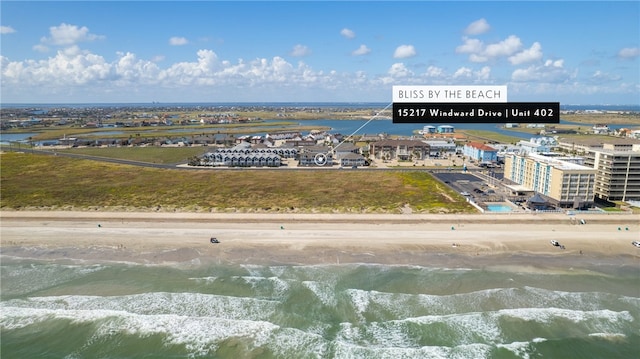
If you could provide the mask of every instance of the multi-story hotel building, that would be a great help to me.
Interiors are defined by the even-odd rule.
[[[592,207],[594,200],[596,169],[538,154],[506,154],[505,159],[504,177],[508,180],[523,186],[542,195],[557,208],[581,208]]]

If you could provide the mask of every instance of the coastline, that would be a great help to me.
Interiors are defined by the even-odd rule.
[[[587,224],[577,224],[565,214],[467,214],[463,215],[381,214],[281,214],[158,212],[44,211],[1,211],[1,254],[7,258],[23,258],[57,261],[127,262],[154,265],[196,265],[220,263],[286,265],[313,265],[359,263],[393,265],[437,266],[450,268],[516,266],[523,270],[586,268],[597,266],[631,267],[636,268],[640,265],[640,249],[631,245],[631,241],[640,239],[640,221],[633,215],[603,214],[579,215]],[[559,241],[566,249],[561,249],[550,244],[551,239]],[[209,237],[217,237],[221,243],[211,245]]]

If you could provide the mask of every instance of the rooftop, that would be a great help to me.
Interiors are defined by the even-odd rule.
[[[533,159],[538,162],[547,164],[559,169],[566,170],[594,170],[593,168],[565,161],[535,153],[533,153],[528,155],[528,157]]]

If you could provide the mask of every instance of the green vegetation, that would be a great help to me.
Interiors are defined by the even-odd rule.
[[[475,141],[497,143],[517,143],[521,138],[515,136],[511,136],[505,135],[491,131],[481,130],[468,130],[463,130],[457,131],[467,136],[469,140]]]
[[[210,150],[208,147],[197,146],[187,147],[155,147],[90,147],[67,149],[60,149],[55,152],[80,154],[101,157],[131,160],[141,162],[163,164],[186,163],[188,158],[195,156],[199,156]]]
[[[205,211],[284,212],[318,212],[399,213],[406,203],[416,212],[429,213],[463,213],[475,211],[460,195],[445,187],[426,172],[301,170],[214,170],[166,170],[74,159],[61,156],[49,156],[27,153],[5,153],[1,155],[1,178],[0,189],[2,209],[111,209]]]

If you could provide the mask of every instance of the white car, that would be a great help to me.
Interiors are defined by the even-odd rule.
[[[634,241],[630,243],[632,243],[632,245],[634,245],[636,247],[640,248],[640,241]]]

